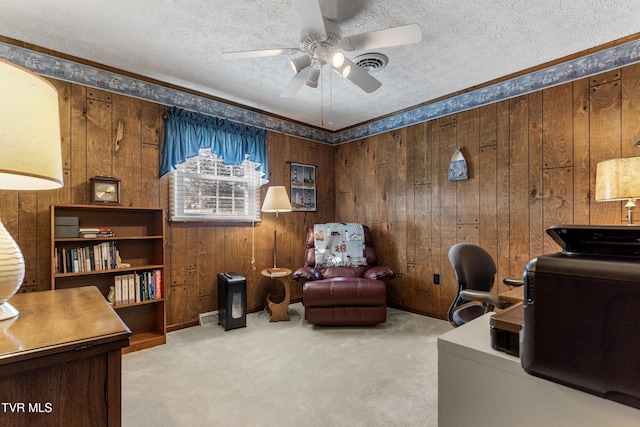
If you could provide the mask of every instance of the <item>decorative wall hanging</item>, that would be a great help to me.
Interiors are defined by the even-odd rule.
[[[308,165],[295,163],[291,163],[290,188],[292,211],[316,211],[316,167],[312,165]]]
[[[448,180],[451,181],[464,180],[468,179],[468,169],[466,161],[462,152],[458,146],[454,151],[450,162],[448,176]]]

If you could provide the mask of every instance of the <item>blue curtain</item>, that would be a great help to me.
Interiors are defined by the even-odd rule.
[[[184,162],[189,158],[197,156],[200,149],[209,148],[214,154],[223,159],[224,163],[230,165],[237,165],[247,159],[260,165],[255,169],[261,173],[261,185],[268,183],[268,169],[266,139],[266,130],[235,123],[230,121],[180,109],[172,106],[165,115],[164,143],[160,173],[160,177],[171,171],[175,170],[176,165]]]

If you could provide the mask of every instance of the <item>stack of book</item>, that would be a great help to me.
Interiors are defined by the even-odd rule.
[[[97,227],[93,228],[79,228],[79,237],[84,238],[95,238],[114,237],[115,235],[111,229],[107,227]]]
[[[65,273],[88,272],[98,270],[107,270],[116,268],[116,242],[103,242],[92,246],[69,248],[56,248],[54,256],[55,273]]]
[[[158,269],[154,270],[118,275],[114,276],[115,298],[114,305],[131,304],[146,301],[155,300],[163,298],[162,270]]]

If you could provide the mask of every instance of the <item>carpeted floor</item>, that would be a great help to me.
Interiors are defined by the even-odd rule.
[[[217,425],[240,426],[437,426],[437,337],[452,328],[447,322],[394,309],[388,309],[387,323],[372,327],[315,327],[304,322],[304,308],[299,302],[289,307],[290,322],[270,323],[268,312],[252,313],[247,316],[247,327],[226,331],[215,322],[169,333],[166,345],[140,351],[123,356],[123,383],[122,412],[123,426],[208,426]]]

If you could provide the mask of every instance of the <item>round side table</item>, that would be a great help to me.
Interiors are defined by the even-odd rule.
[[[260,272],[263,276],[278,280],[283,284],[285,292],[284,299],[279,303],[271,302],[271,295],[267,295],[267,300],[268,308],[271,314],[270,322],[285,321],[289,321],[290,319],[288,312],[288,307],[290,303],[290,277],[292,273],[291,269],[283,268],[279,268],[275,271],[270,271],[271,269],[264,269]]]

